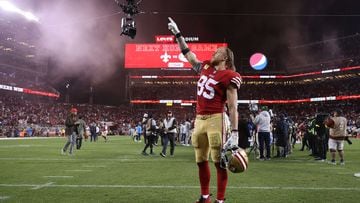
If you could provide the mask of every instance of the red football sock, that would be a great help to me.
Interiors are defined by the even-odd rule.
[[[216,168],[217,172],[217,200],[224,200],[225,196],[225,194],[228,178],[226,169],[224,169],[220,167],[220,163],[215,163]]]
[[[198,174],[199,172],[199,176],[201,188],[201,194],[204,195],[209,195],[209,191],[210,177],[210,170],[209,166],[208,161],[203,161],[205,162],[197,163],[199,169]]]

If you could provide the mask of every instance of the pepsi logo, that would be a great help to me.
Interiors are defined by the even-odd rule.
[[[268,62],[268,61],[265,55],[261,53],[257,53],[253,54],[250,58],[250,64],[253,69],[258,70],[262,70],[267,66]]]

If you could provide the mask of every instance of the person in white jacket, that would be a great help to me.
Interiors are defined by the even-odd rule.
[[[166,152],[168,143],[170,140],[170,156],[174,156],[175,142],[175,136],[177,133],[177,122],[171,111],[169,111],[168,110],[167,115],[163,122],[164,124],[164,132],[165,132],[163,136],[163,146],[162,151],[160,154],[162,157],[166,157]]]
[[[254,123],[257,127],[259,144],[260,158],[260,160],[270,160],[270,125],[271,117],[268,111],[268,107],[267,106],[263,106],[258,114],[253,121]],[[266,154],[266,158],[264,155],[264,146],[265,144]]]

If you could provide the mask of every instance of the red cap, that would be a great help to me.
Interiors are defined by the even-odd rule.
[[[77,112],[79,111],[75,108],[71,108],[70,112],[73,113]]]

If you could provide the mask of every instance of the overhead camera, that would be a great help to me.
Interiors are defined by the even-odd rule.
[[[134,0],[126,0],[127,4],[120,3],[119,0],[115,0],[115,1],[117,4],[122,10],[126,15],[126,17],[123,17],[121,21],[121,34],[119,35],[125,35],[131,37],[133,40],[136,35],[136,25],[135,21],[134,16],[140,13],[138,6],[140,4],[141,0],[136,3],[135,4]]]
[[[132,38],[133,40],[136,35],[136,33],[137,29],[136,31],[135,20],[133,18],[129,17],[123,17],[121,21],[121,25],[122,31],[120,35],[124,35],[123,34],[128,36]]]

